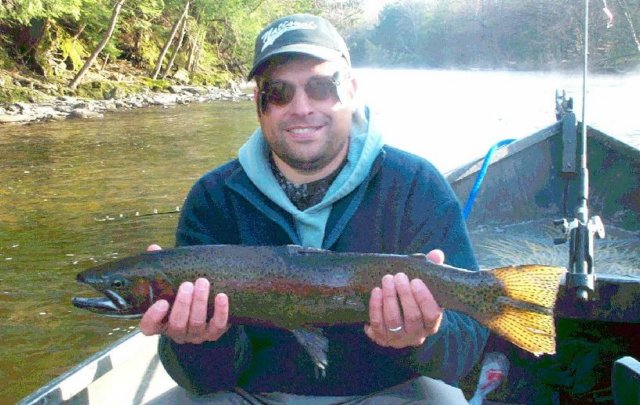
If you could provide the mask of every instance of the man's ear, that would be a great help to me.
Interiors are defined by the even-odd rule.
[[[260,107],[261,103],[261,98],[262,96],[258,89],[257,83],[253,90],[253,96],[256,107],[257,116],[261,118],[262,112]]]
[[[358,86],[357,81],[355,77],[350,77],[348,81],[345,85],[345,95],[349,98],[345,101],[351,108],[354,112],[358,103],[356,99],[357,97],[357,90]]]
[[[341,103],[345,105],[353,105],[355,99],[357,88],[357,80],[351,76],[338,86],[338,97]]]

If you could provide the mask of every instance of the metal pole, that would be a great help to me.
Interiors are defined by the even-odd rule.
[[[586,113],[586,99],[587,87],[588,65],[589,41],[589,0],[585,0],[584,38],[583,72],[582,95],[582,132],[581,130],[582,138],[582,159],[580,163],[580,167],[587,168],[587,146],[586,142],[587,136]]]
[[[581,300],[587,301],[595,289],[594,236],[604,238],[604,227],[600,218],[596,216],[590,218],[588,205],[589,193],[589,174],[587,162],[587,139],[586,104],[589,37],[589,0],[585,0],[584,41],[582,122],[579,146],[576,151],[578,156],[575,163],[577,167],[575,173],[577,182],[575,216],[570,222],[567,218],[554,222],[563,226],[565,237],[557,240],[556,243],[563,243],[570,239],[569,256],[569,271],[567,275],[566,286],[576,290],[577,297]]]

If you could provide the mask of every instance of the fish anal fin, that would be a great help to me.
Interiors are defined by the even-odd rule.
[[[303,328],[295,329],[291,331],[298,341],[309,355],[313,361],[316,367],[316,378],[318,378],[320,373],[324,377],[326,373],[326,368],[328,364],[327,354],[328,350],[328,339],[322,334],[322,330],[317,328],[305,327]]]

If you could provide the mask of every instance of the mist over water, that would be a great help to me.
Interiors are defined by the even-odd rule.
[[[413,152],[430,160],[442,171],[446,172],[470,160],[481,156],[494,144],[503,139],[524,137],[555,122],[555,91],[564,89],[569,97],[573,97],[575,114],[581,121],[582,97],[582,74],[529,72],[427,70],[396,70],[358,69],[356,73],[361,97],[371,105],[378,121],[386,131],[388,143]],[[638,119],[637,96],[640,92],[640,73],[622,76],[592,75],[588,77],[587,108],[586,123],[640,148],[640,123]]]

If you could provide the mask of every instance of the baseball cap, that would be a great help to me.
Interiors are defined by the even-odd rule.
[[[348,49],[344,40],[333,25],[324,18],[308,14],[295,14],[275,20],[262,30],[256,39],[253,66],[248,76],[248,80],[252,79],[262,65],[269,59],[275,55],[290,53],[297,53],[309,55],[327,61],[337,61],[344,58],[350,66],[350,58]]]

